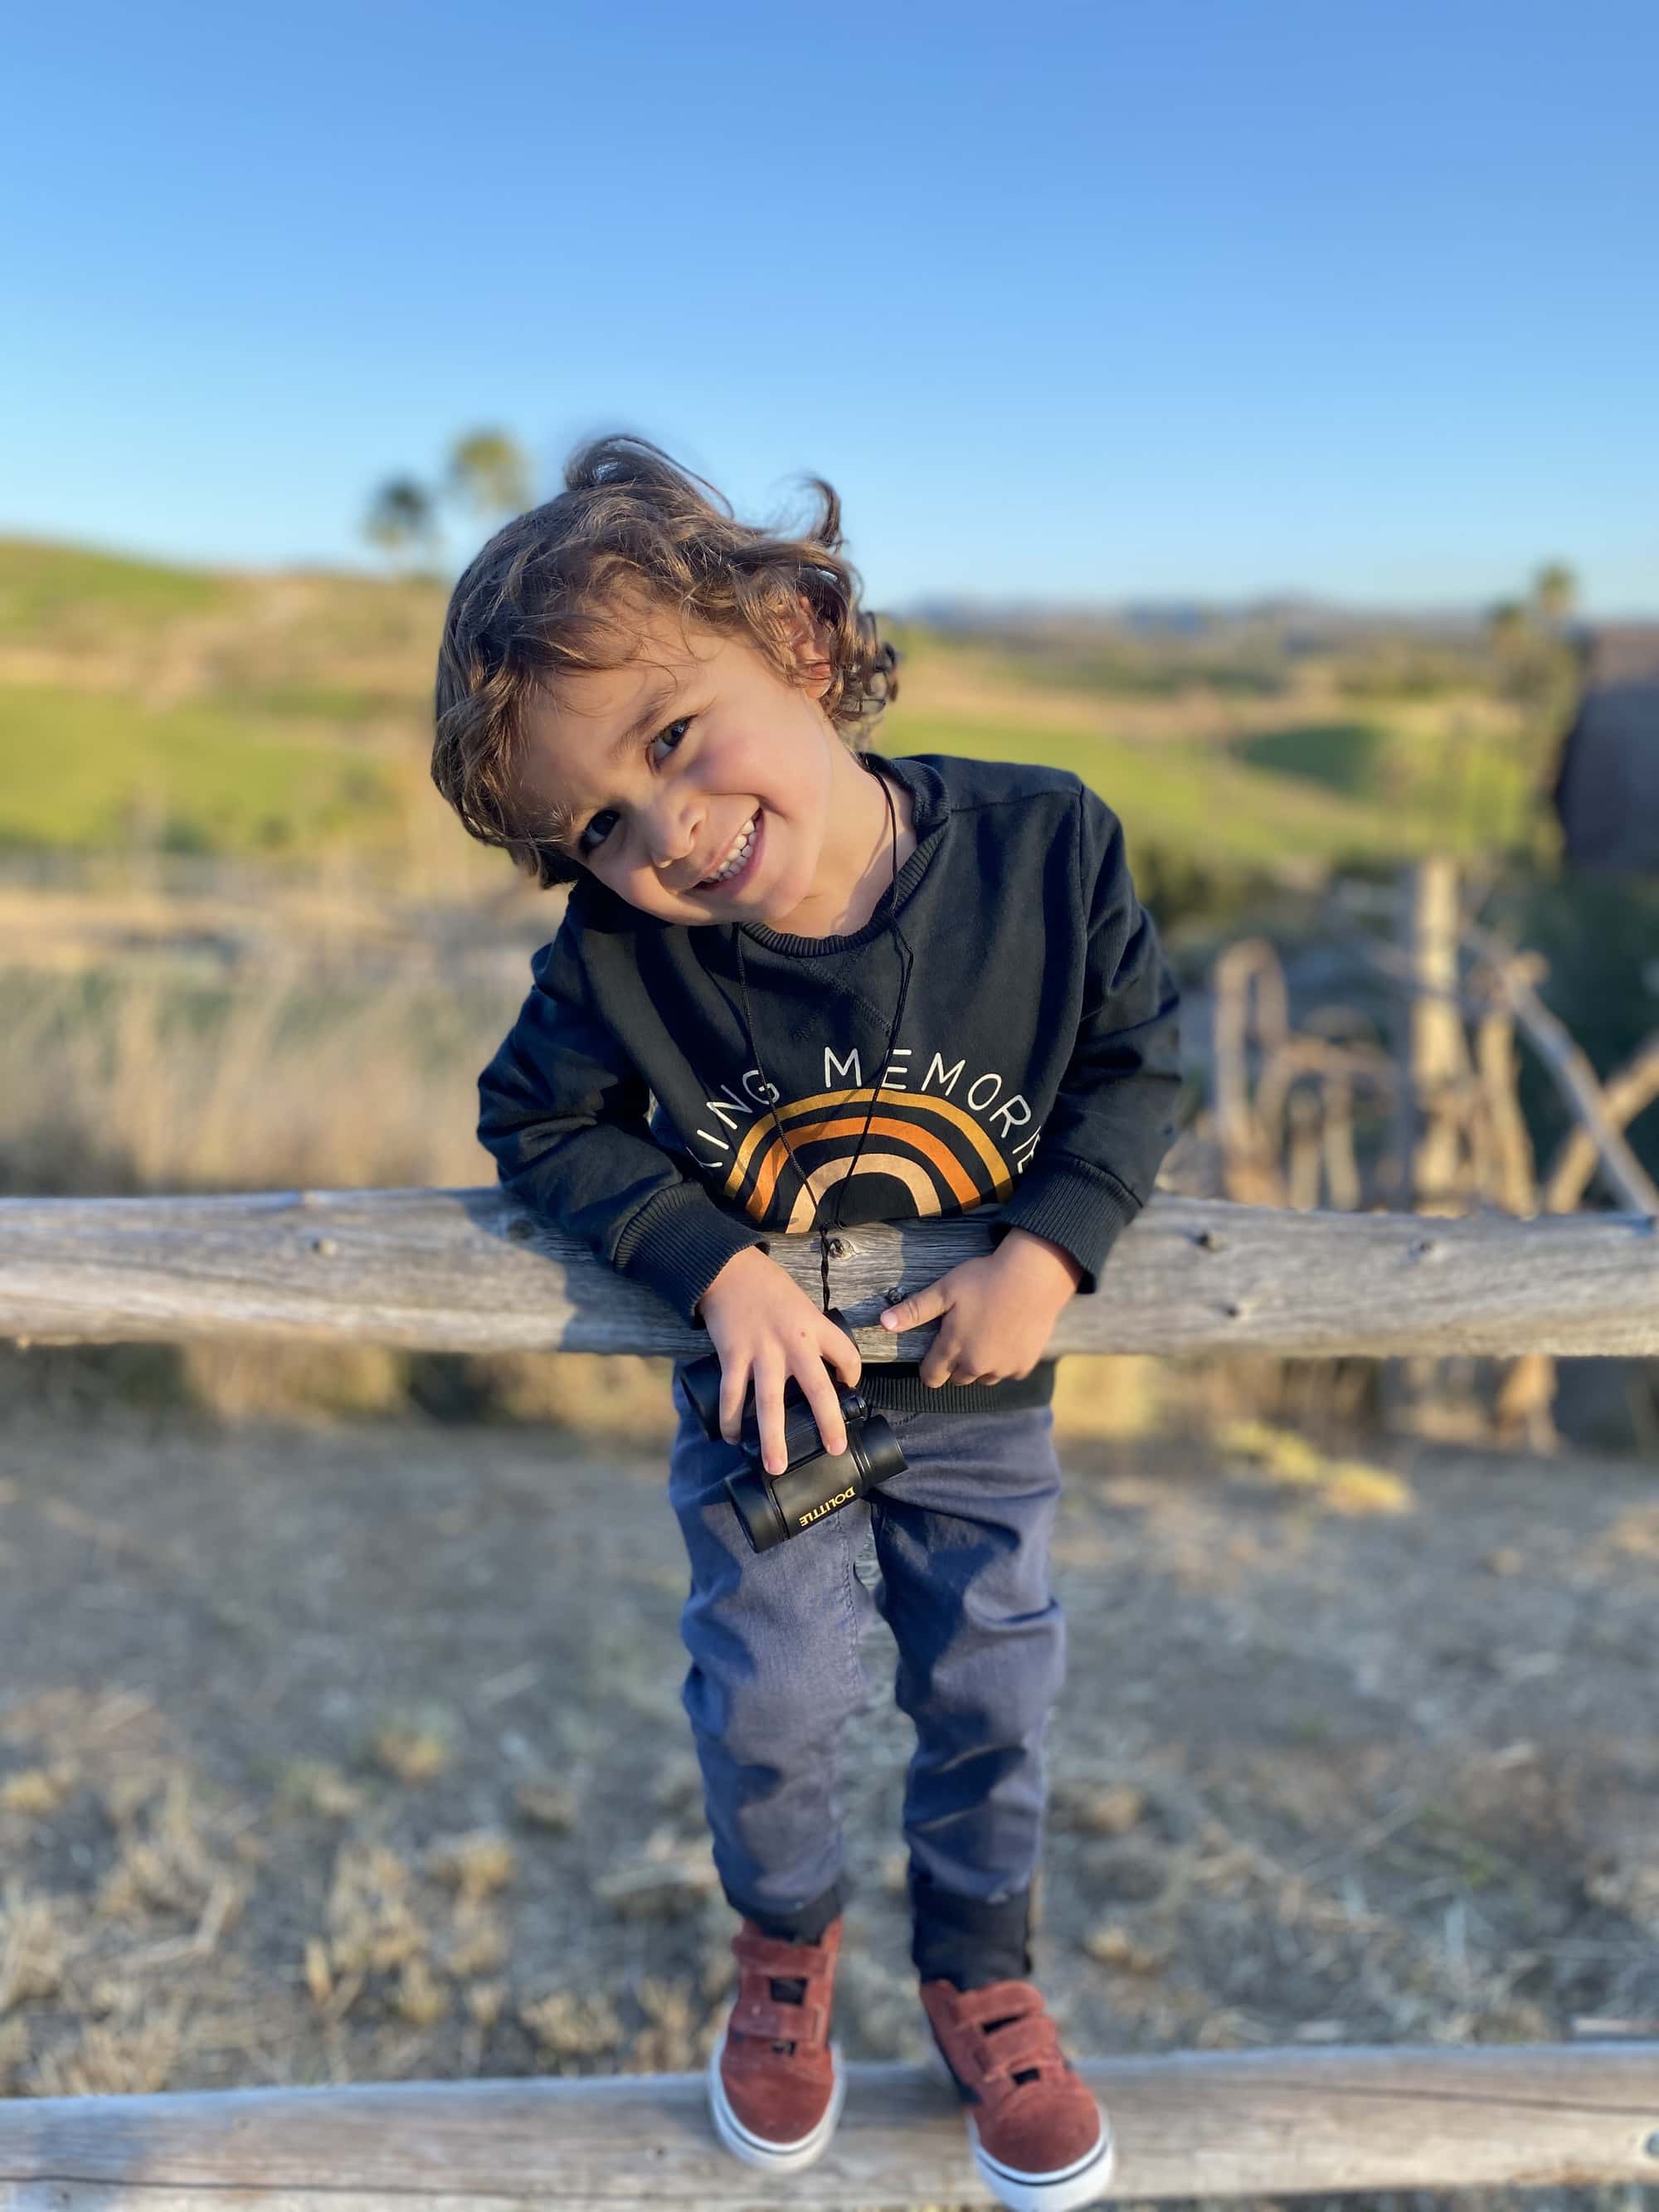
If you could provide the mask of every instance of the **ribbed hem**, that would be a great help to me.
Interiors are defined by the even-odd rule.
[[[1048,1404],[1054,1395],[1056,1360],[1040,1360],[1027,1376],[994,1384],[927,1386],[920,1378],[920,1363],[862,1364],[858,1388],[868,1405],[876,1412],[990,1413],[1017,1410]]]
[[[769,1253],[770,1240],[753,1225],[720,1210],[701,1186],[689,1182],[668,1187],[653,1196],[635,1216],[616,1248],[615,1264],[618,1270],[658,1292],[690,1327],[704,1326],[694,1309],[732,1255],[752,1246]]]
[[[1050,1240],[1067,1252],[1084,1271],[1076,1295],[1092,1294],[1114,1243],[1142,1209],[1142,1203],[1117,1177],[1090,1163],[1063,1155],[1032,1166],[1018,1177],[993,1231],[999,1241],[1008,1228],[1019,1227]]]

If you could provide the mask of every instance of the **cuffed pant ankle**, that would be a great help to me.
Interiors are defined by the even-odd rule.
[[[943,1891],[913,1865],[908,1876],[913,1921],[912,1959],[921,1981],[946,1978],[964,1990],[999,1981],[1030,1979],[1032,1970],[1030,1941],[1031,1899],[1030,1890],[995,1901],[964,1898]]]

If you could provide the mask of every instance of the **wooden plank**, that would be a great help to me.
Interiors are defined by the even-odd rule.
[[[893,2064],[851,2066],[847,2106],[831,2149],[814,2168],[778,2179],[736,2163],[714,2137],[701,2075],[431,2081],[0,2101],[0,2179],[9,2212],[225,2212],[255,2200],[295,2212],[399,2212],[415,2197],[428,2212],[487,2212],[532,2201],[567,2212],[600,2212],[646,2203],[694,2212],[769,2207],[866,2208],[994,2203],[971,2162],[954,2094],[929,2069]],[[1605,2045],[1397,2048],[1197,2054],[1088,2062],[1079,2069],[1112,2116],[1120,2148],[1113,2194],[1145,2200],[1346,2191],[1650,2183],[1659,2180],[1659,2044]]]
[[[265,1338],[368,1342],[453,1351],[555,1350],[679,1354],[708,1347],[651,1292],[617,1274],[569,1237],[541,1231],[494,1189],[283,1192],[234,1196],[0,1200],[0,1336],[40,1343]],[[1119,1243],[1097,1293],[1068,1301],[1048,1348],[1050,1353],[1659,1353],[1659,1225],[1644,1217],[1571,1216],[1522,1223],[1495,1215],[1460,1219],[1291,1212],[1159,1196]],[[890,1285],[916,1289],[990,1244],[994,1206],[952,1218],[841,1230],[832,1240],[831,1287],[869,1360],[920,1358],[933,1325],[892,1338],[876,1325]],[[820,1291],[816,1237],[775,1237],[772,1253],[816,1303]]]
[[[1468,1042],[1457,1000],[1460,892],[1456,863],[1446,854],[1425,859],[1406,878],[1407,915],[1406,945],[1414,990],[1407,1003],[1409,1091],[1406,1109],[1411,1121],[1411,1200],[1416,1211],[1437,1216],[1456,1212],[1464,1145],[1460,1095],[1470,1073]]]

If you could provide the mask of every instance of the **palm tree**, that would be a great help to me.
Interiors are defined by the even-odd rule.
[[[436,534],[433,498],[419,482],[408,477],[386,480],[374,497],[362,526],[364,534],[371,542],[395,558],[398,553],[430,550]]]
[[[489,518],[519,514],[532,503],[532,469],[524,450],[505,432],[482,428],[456,440],[450,451],[446,491],[473,513]]]

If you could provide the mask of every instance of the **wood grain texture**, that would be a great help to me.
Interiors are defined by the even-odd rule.
[[[233,1196],[0,1200],[0,1335],[37,1343],[248,1338],[356,1341],[456,1351],[554,1350],[678,1354],[708,1349],[654,1294],[617,1274],[570,1238],[540,1230],[493,1188],[277,1193]],[[1118,1243],[1096,1293],[1068,1301],[1048,1347],[1049,1353],[1652,1354],[1659,1352],[1659,1232],[1645,1217],[1575,1216],[1523,1222],[1493,1215],[1460,1219],[1293,1212],[1159,1196]],[[933,1324],[892,1338],[877,1325],[890,1285],[915,1290],[990,1245],[991,1213],[839,1231],[832,1242],[831,1291],[869,1361],[921,1357]],[[772,1253],[817,1304],[820,1275],[815,1237],[775,1237]]]
[[[993,2203],[972,2165],[955,2096],[930,2070],[891,2064],[851,2066],[845,2112],[829,2154],[807,2172],[775,2179],[735,2163],[714,2139],[701,2075],[440,2081],[0,2101],[0,2179],[9,2212],[226,2211],[233,2204],[280,2204],[283,2212],[392,2212],[415,2200],[430,2212],[489,2212],[531,2202],[572,2212],[650,2203],[693,2212],[771,2207],[868,2208]],[[1606,2045],[1400,2048],[1200,2054],[1088,2062],[1079,2069],[1112,2117],[1120,2149],[1113,2194],[1138,2198],[1659,2181],[1659,2044]]]

